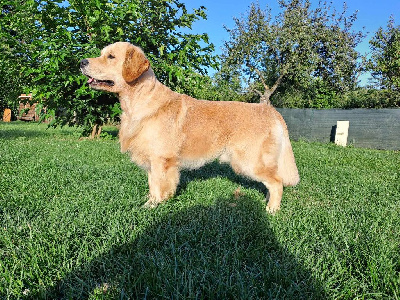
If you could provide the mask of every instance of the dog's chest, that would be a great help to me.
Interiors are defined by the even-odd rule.
[[[141,167],[145,169],[150,169],[150,153],[148,148],[149,146],[141,132],[140,128],[136,128],[136,130],[131,130],[128,135],[128,132],[120,132],[119,139],[120,140],[121,152],[129,152],[132,161]]]
[[[169,131],[170,128],[162,126],[156,122],[151,121],[153,120],[141,120],[140,122],[130,119],[121,119],[121,125],[119,137],[121,148],[121,152],[129,152],[132,160],[140,166],[146,169],[149,168],[150,160],[155,157],[174,156],[177,151],[177,139],[174,143],[170,140],[175,138]]]

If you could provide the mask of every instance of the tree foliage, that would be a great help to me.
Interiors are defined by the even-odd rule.
[[[189,30],[194,22],[201,18],[206,18],[205,8],[201,7],[189,13],[185,5],[177,0],[71,0],[67,1],[57,0],[28,0],[24,1],[6,0],[2,12],[0,22],[0,38],[2,42],[0,49],[0,72],[4,72],[12,57],[12,71],[15,75],[11,83],[18,80],[24,82],[23,86],[17,85],[20,90],[33,91],[35,100],[40,100],[58,117],[54,119],[55,124],[67,124],[82,125],[88,128],[102,124],[111,117],[118,115],[119,109],[118,101],[113,95],[103,94],[89,89],[85,84],[86,78],[79,73],[79,62],[82,58],[97,56],[101,48],[108,44],[118,41],[128,41],[142,47],[148,56],[159,79],[165,84],[178,91],[195,95],[206,81],[207,67],[216,67],[216,59],[213,55],[214,46],[209,42],[207,34],[192,34]]]
[[[372,51],[371,56],[368,62],[368,67],[374,79],[377,81],[380,88],[400,92],[400,26],[395,26],[393,18],[390,18],[385,30],[381,26],[370,41],[370,47]]]
[[[23,10],[25,6],[24,4],[18,4],[22,9],[18,9],[13,1],[4,0],[0,7],[0,76],[2,79],[2,89],[0,89],[0,112],[2,112],[4,108],[11,108],[15,111],[18,97],[24,90],[26,83],[25,77],[21,69],[29,57],[29,49],[22,44],[25,40],[31,39],[30,38],[31,27],[29,30],[27,24],[33,24],[34,17],[28,14],[26,16]],[[20,27],[20,30],[17,32],[16,28]]]
[[[273,19],[270,8],[262,10],[258,3],[252,3],[248,12],[239,18],[235,18],[235,28],[226,30],[230,33],[230,40],[225,43],[224,54],[222,58],[222,71],[228,79],[231,74],[243,74],[242,79],[249,89],[255,91],[260,97],[262,101],[269,101],[270,96],[282,85],[289,85],[295,88],[309,91],[316,85],[321,85],[321,79],[325,88],[334,91],[346,91],[355,87],[357,72],[360,66],[358,61],[359,55],[354,49],[363,37],[362,32],[351,31],[353,24],[356,19],[356,14],[346,16],[347,10],[345,5],[342,12],[338,12],[325,3],[320,3],[318,7],[312,10],[310,0],[292,0],[288,1],[280,0],[279,4],[282,11]]]

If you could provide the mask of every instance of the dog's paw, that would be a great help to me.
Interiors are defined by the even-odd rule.
[[[266,207],[267,214],[268,213],[272,215],[275,215],[280,209],[279,205],[278,207],[270,207],[268,204]]]
[[[149,199],[142,207],[142,208],[151,209],[157,207],[158,203],[154,201],[151,199]]]

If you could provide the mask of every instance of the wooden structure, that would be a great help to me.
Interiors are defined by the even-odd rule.
[[[278,108],[277,110],[282,114],[288,126],[290,138],[294,140],[302,139],[308,141],[331,142],[335,142],[337,126],[337,121],[344,120],[349,121],[348,136],[347,143],[356,147],[392,150],[400,150],[400,109],[396,108],[390,109],[323,109],[298,109]]]
[[[37,103],[32,103],[32,94],[21,94],[18,98],[20,99],[17,118],[18,120],[31,121],[39,121],[39,116],[36,112],[36,107]]]
[[[7,108],[4,111],[3,118],[3,122],[10,122],[11,120],[11,110]]]

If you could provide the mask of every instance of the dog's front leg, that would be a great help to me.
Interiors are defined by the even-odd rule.
[[[149,199],[144,206],[151,208],[155,207],[161,202],[171,197],[175,194],[176,189],[179,182],[179,170],[177,164],[177,160],[174,158],[158,158],[152,160],[150,170],[148,173],[149,190],[150,192]]]

